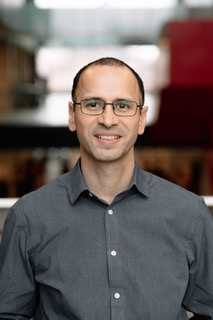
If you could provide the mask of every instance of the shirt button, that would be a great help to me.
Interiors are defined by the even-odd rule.
[[[117,253],[114,249],[112,252],[111,250],[111,255],[114,256],[118,255],[117,254]]]
[[[89,191],[89,196],[92,197],[93,197],[92,193],[90,192]]]
[[[109,209],[108,212],[109,215],[112,215],[113,214],[113,210],[111,209]]]
[[[119,293],[115,293],[114,296],[115,299],[119,299],[120,298],[120,294]]]

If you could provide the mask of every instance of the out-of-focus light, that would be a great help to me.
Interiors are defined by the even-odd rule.
[[[209,7],[213,6],[213,0],[184,0],[183,4],[190,7]]]
[[[149,9],[166,8],[175,7],[173,6],[177,5],[177,0],[108,0],[107,3],[108,7],[115,8],[125,9],[140,8]]]
[[[34,5],[41,9],[66,9],[70,8],[77,9],[92,9],[100,7],[104,4],[105,1],[103,0],[73,0],[75,1],[67,0],[34,0]]]
[[[26,1],[24,0],[1,0],[0,2],[0,6],[5,7],[12,8],[16,8],[23,7],[26,3]]]
[[[154,62],[159,58],[160,53],[160,49],[155,45],[131,45],[126,47],[127,52],[129,55],[130,56],[134,54],[134,56],[136,56],[144,61],[153,63]]]
[[[168,8],[173,7],[177,4],[177,0],[77,0],[73,1],[69,0],[33,0],[36,6],[42,9],[63,9],[68,8],[85,9],[92,9],[100,7],[124,9],[128,9],[141,8],[147,9]]]

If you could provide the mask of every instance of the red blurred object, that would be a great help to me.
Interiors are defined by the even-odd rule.
[[[166,31],[170,45],[171,60],[170,65],[170,81],[171,85],[213,85],[213,57],[212,59],[213,51],[213,20],[188,20],[186,21],[174,21],[167,24]]]
[[[160,94],[160,109],[158,122],[149,129],[149,141],[152,145],[191,146],[209,146],[213,144],[213,131],[212,127],[213,123],[213,21],[209,20],[188,20],[186,21],[174,21],[169,23],[166,27],[166,34],[168,38],[170,47],[170,85],[162,90]]]
[[[213,87],[195,86],[170,86],[162,90],[160,96],[161,100],[159,116],[157,123],[148,129],[148,140],[151,145],[187,146],[210,146],[213,142],[213,131],[212,127],[213,121]]]

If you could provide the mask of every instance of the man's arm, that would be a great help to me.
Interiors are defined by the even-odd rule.
[[[14,208],[12,208],[9,213],[5,222],[0,247],[0,319],[13,319],[11,320],[31,319],[35,313],[37,302],[37,295],[35,282],[28,252],[28,227],[26,222],[24,221],[23,214],[18,214]]]
[[[203,200],[200,206],[200,214],[196,220],[191,222],[194,224],[194,231],[193,238],[190,245],[191,248],[189,260],[190,260],[189,279],[189,283],[185,297],[183,303],[187,310],[191,311],[194,315],[193,320],[202,320],[206,319],[213,320],[213,221],[210,213]]]

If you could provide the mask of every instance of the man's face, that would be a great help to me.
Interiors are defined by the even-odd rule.
[[[134,157],[134,145],[137,138],[138,134],[143,134],[145,126],[147,107],[141,112],[138,108],[136,115],[131,117],[120,117],[115,115],[113,111],[112,105],[106,105],[104,113],[100,115],[83,115],[78,104],[73,112],[73,106],[71,102],[69,104],[69,127],[72,132],[76,130],[80,145],[81,157],[86,157],[98,161],[115,161],[129,157]],[[129,100],[134,101],[138,104],[142,105],[140,90],[136,79],[132,72],[126,67],[98,66],[91,66],[82,73],[76,91],[75,102],[79,102],[84,99],[92,98],[101,99],[108,103],[112,103],[116,100]]]

